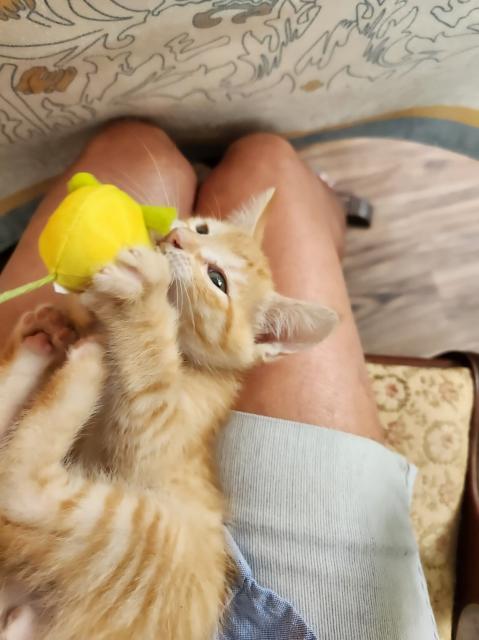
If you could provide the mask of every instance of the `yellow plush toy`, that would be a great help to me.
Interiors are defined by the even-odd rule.
[[[175,207],[141,206],[127,194],[112,184],[100,184],[94,176],[88,173],[77,173],[68,183],[68,194],[49,219],[39,238],[39,249],[40,255],[50,274],[39,280],[0,294],[0,303],[49,283],[53,282],[70,291],[80,291],[86,287],[94,273],[113,260],[121,249],[130,246],[151,246],[149,230],[153,230],[162,236],[167,234],[176,216]]]

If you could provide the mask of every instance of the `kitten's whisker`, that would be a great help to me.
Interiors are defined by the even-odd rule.
[[[131,184],[135,187],[138,192],[142,197],[143,201],[147,202],[149,200],[149,196],[147,191],[144,185],[141,184],[139,180],[135,180],[132,176],[126,173],[125,171],[119,170],[122,174],[128,178]]]
[[[178,208],[179,204],[179,198],[178,177],[175,171],[174,178],[174,199],[173,203],[169,199],[169,195],[166,188],[163,177],[154,158],[152,158],[158,173],[159,177],[161,181],[164,193],[167,200],[167,206],[173,206]]]
[[[181,312],[182,314],[186,304],[186,299],[185,295],[186,291],[185,290],[185,286],[181,279],[178,280],[180,286],[181,304]]]
[[[182,313],[185,308],[190,312],[189,305],[189,301],[187,295],[187,289],[185,284],[181,278],[178,280],[180,287],[182,303],[181,312],[182,310]]]
[[[139,188],[138,183],[135,183],[128,174],[117,168],[112,172],[112,176],[117,175],[122,179],[120,181],[125,183],[127,188],[126,190],[135,198],[141,203],[145,203],[148,199],[143,191]]]
[[[148,154],[155,168],[157,174],[160,181],[167,207],[168,206],[173,206],[170,199],[167,191],[165,182],[162,176],[160,171],[159,166],[154,156],[142,139],[141,143],[145,150]]]
[[[214,217],[218,218],[216,219],[221,219],[221,210],[219,204],[219,202],[215,192],[212,192],[213,198],[214,198],[217,210],[217,214]]]
[[[184,305],[184,297],[183,293],[181,280],[173,273],[172,285],[174,285],[175,291],[176,301],[178,308],[177,310],[180,316],[182,314]]]
[[[196,333],[196,326],[193,308],[193,305],[187,288],[185,284],[184,287],[189,313],[191,318],[191,322],[194,330]]]
[[[179,193],[178,182],[178,178],[177,174],[175,174],[174,185],[174,205],[178,210],[179,206]],[[177,212],[179,216],[179,211],[177,211]]]

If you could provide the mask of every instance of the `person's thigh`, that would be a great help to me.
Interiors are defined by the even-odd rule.
[[[242,411],[329,427],[382,441],[383,437],[368,379],[361,345],[353,318],[340,262],[344,237],[344,214],[334,194],[300,159],[292,147],[280,137],[270,134],[252,134],[235,142],[229,149],[221,162],[208,177],[200,190],[196,209],[198,213],[224,216],[255,194],[272,186],[276,188],[265,232],[264,247],[269,258],[278,290],[283,294],[323,303],[335,309],[341,317],[340,324],[322,344],[313,349],[255,369],[248,377],[237,406]]]
[[[193,169],[166,134],[152,124],[134,120],[124,120],[110,123],[92,139],[79,158],[59,179],[38,207],[11,258],[0,276],[0,291],[10,289],[41,277],[47,273],[38,253],[38,237],[50,215],[66,194],[66,182],[77,171],[91,171],[101,182],[111,182],[123,189],[143,204],[172,204],[184,215],[190,215],[195,196],[196,178]],[[22,296],[0,306],[0,346],[5,340],[21,313],[40,303],[47,302],[64,303],[64,297],[54,293],[51,287],[45,287],[26,296]]]

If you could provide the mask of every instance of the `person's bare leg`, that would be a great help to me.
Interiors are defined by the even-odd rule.
[[[230,147],[222,161],[208,177],[200,190],[196,209],[199,213],[225,216],[252,195],[272,186],[277,188],[267,223],[264,244],[279,291],[290,296],[319,301],[335,309],[341,315],[341,323],[324,343],[314,349],[256,369],[248,378],[237,406],[238,410],[329,427],[382,441],[383,437],[369,383],[360,342],[352,314],[340,262],[344,237],[344,214],[333,192],[301,161],[292,147],[280,137],[270,134],[254,134],[239,140]]]
[[[66,194],[66,182],[76,171],[90,171],[102,182],[111,182],[123,189],[143,204],[173,204],[182,214],[190,215],[195,195],[196,179],[193,169],[174,144],[159,128],[144,122],[133,120],[124,120],[111,123],[93,138],[79,158],[56,183],[37,209],[11,258],[0,276],[0,292],[44,276],[47,272],[38,255],[38,237],[49,216]],[[51,287],[46,287],[30,294],[12,300],[0,306],[0,346],[4,343],[17,320],[23,312],[43,302],[52,302],[61,306],[64,302],[64,297],[53,292]]]

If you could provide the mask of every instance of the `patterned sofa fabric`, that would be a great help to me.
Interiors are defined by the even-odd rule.
[[[321,0],[87,0],[48,2],[43,0],[0,0],[0,200],[58,173],[78,152],[93,126],[112,118],[126,115],[153,118],[180,141],[217,141],[241,131],[261,128],[299,136],[352,122],[381,118],[386,114],[418,115],[433,107],[448,110],[448,117],[478,120],[479,84],[470,80],[479,53],[478,6],[476,0],[347,0],[328,2]]]

